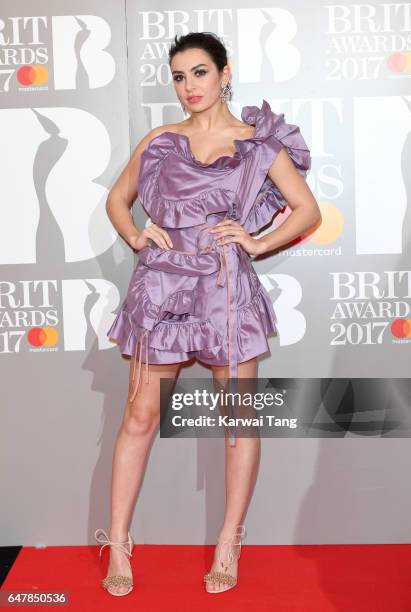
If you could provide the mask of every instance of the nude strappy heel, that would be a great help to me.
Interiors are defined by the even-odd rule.
[[[102,587],[114,596],[121,596],[129,594],[133,589],[133,582],[131,576],[113,575],[112,576],[108,576],[102,580]],[[97,529],[94,534],[96,541],[103,544],[99,549],[100,560],[103,549],[107,546],[116,546],[130,558],[132,557],[132,551],[134,544],[133,539],[128,531],[128,540],[124,542],[114,542],[110,540],[106,532],[102,529]],[[123,593],[115,593],[109,590],[114,586],[124,586],[129,587],[127,591]],[[103,539],[98,535],[100,531],[103,535]]]
[[[223,588],[210,590],[206,589],[207,593],[221,593],[234,587],[237,583],[237,578],[228,572],[230,565],[236,560],[240,559],[242,539],[246,534],[246,530],[244,525],[238,525],[233,535],[227,540],[217,543],[218,553],[219,571],[213,570],[208,573],[204,576],[204,582],[215,584],[221,583],[225,585]],[[223,551],[227,544],[227,553],[226,558]]]

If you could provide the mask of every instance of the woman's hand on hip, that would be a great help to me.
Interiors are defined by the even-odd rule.
[[[254,257],[263,253],[264,251],[263,243],[260,242],[258,238],[254,238],[246,231],[242,225],[235,221],[230,219],[226,219],[217,223],[209,231],[214,237],[218,244],[221,245],[233,242],[238,242],[249,255]]]
[[[168,250],[174,246],[167,231],[152,222],[148,227],[144,229],[138,235],[130,237],[129,242],[133,249],[138,250],[138,251],[148,246],[150,240],[154,241],[159,247]]]

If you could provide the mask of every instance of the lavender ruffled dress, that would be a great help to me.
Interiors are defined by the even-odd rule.
[[[134,356],[133,381],[135,377],[138,343],[140,347],[138,375],[129,399],[133,400],[138,389],[142,360],[146,365],[146,382],[148,378],[148,364],[161,364],[183,362],[195,356],[200,362],[217,365],[230,365],[229,376],[235,378],[237,374],[237,364],[269,351],[267,335],[277,333],[275,312],[267,291],[259,280],[248,255],[237,242],[219,245],[208,231],[211,226],[227,217],[236,220],[250,233],[257,232],[271,221],[275,212],[286,207],[287,203],[267,174],[270,167],[280,150],[285,147],[299,173],[305,177],[311,164],[310,151],[297,126],[285,122],[284,113],[275,114],[265,99],[261,107],[244,105],[241,115],[242,121],[255,126],[254,137],[235,141],[235,156],[221,156],[209,165],[196,160],[192,154],[187,136],[167,131],[153,138],[142,154],[137,188],[139,197],[151,220],[169,232],[174,247],[168,251],[152,242],[138,252],[138,263],[133,272],[127,294],[116,317],[106,335],[118,344],[122,354]],[[145,343],[145,359],[141,354]]]

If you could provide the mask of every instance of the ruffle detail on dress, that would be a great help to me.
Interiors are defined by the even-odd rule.
[[[277,114],[272,111],[269,103],[264,98],[261,107],[255,106],[243,106],[241,113],[242,122],[255,126],[254,136],[244,139],[234,139],[235,152],[233,156],[223,155],[207,165],[199,161],[194,157],[190,148],[189,139],[186,135],[173,132],[164,132],[160,136],[160,141],[154,139],[150,142],[155,145],[170,138],[173,142],[175,150],[201,169],[213,169],[224,170],[228,168],[234,168],[257,147],[269,140],[270,150],[278,153],[285,146],[296,167],[304,171],[310,169],[310,152],[297,125],[286,123],[284,117],[284,113]]]
[[[272,111],[268,102],[264,98],[261,109],[256,106],[247,106],[243,107],[241,117],[246,123],[257,125],[254,137],[243,141],[237,141],[237,148],[243,156],[247,155],[256,145],[259,145],[270,139],[269,143],[277,153],[284,146],[287,150],[296,167],[303,173],[309,170],[311,161],[310,152],[298,126],[294,124],[286,123],[284,117],[284,113],[277,114]]]
[[[168,313],[179,315],[193,315],[195,307],[195,296],[194,289],[182,289],[169,294],[161,304],[154,303],[147,290],[145,276],[139,272],[138,266],[133,276],[124,302],[124,306],[130,317],[134,327],[142,327],[151,331],[164,317]]]
[[[157,323],[148,335],[148,346],[160,350],[172,351],[178,353],[183,353],[221,346],[222,341],[221,337],[209,319],[201,321],[187,321],[179,322],[163,320]],[[142,326],[136,324],[124,303],[121,309],[116,317],[107,334],[109,338],[119,344],[121,353],[132,356],[135,352],[136,346],[138,341],[146,329]]]
[[[260,230],[266,225],[270,223],[275,213],[279,211],[283,212],[287,206],[287,202],[279,190],[269,177],[267,177],[254,203],[251,208],[244,225],[245,229],[251,234]]]
[[[267,101],[263,99],[261,108],[254,106],[243,106],[241,113],[242,122],[255,126],[254,134],[251,138],[233,140],[235,151],[233,156],[224,155],[209,163],[200,162],[193,156],[190,146],[189,139],[186,135],[173,132],[165,132],[161,135],[173,139],[176,151],[201,169],[208,169],[225,170],[229,168],[236,168],[242,160],[246,158],[256,147],[264,143],[269,139],[275,138],[277,142],[277,153],[284,146],[290,149],[290,155],[297,166],[305,167],[309,159],[309,152],[305,142],[300,133],[298,126],[286,123],[284,119],[284,113],[275,114]],[[275,147],[275,142],[270,145]]]
[[[175,153],[186,158],[194,165],[202,169],[214,169],[223,170],[227,168],[235,168],[257,146],[263,144],[269,137],[275,137],[281,144],[289,149],[289,153],[296,165],[308,169],[310,157],[309,151],[297,125],[289,124],[284,121],[284,113],[275,114],[267,101],[263,99],[261,108],[253,105],[243,107],[241,113],[242,122],[255,126],[254,136],[246,139],[234,139],[235,152],[233,156],[224,155],[219,157],[211,163],[205,164],[194,157],[191,150],[188,135],[171,131],[165,131],[151,139],[141,157],[140,171],[137,183],[138,193],[144,203],[148,202],[150,198],[146,192],[147,183],[155,187],[160,164],[170,153]]]
[[[244,335],[252,335],[255,330],[256,334],[263,324],[265,336],[272,333],[277,334],[277,320],[273,306],[269,296],[264,286],[260,285],[258,291],[248,304],[243,306],[238,309],[238,332],[239,342]],[[255,329],[250,329],[250,325],[254,325]]]
[[[165,131],[152,139],[141,156],[139,177],[137,183],[138,196],[148,214],[153,222],[164,228],[182,228],[195,226],[205,222],[209,214],[231,211],[236,200],[236,193],[229,189],[223,187],[200,191],[197,195],[180,199],[164,197],[160,190],[160,172],[166,157],[171,153],[184,156],[188,150],[184,145],[183,135]]]
[[[160,306],[153,303],[146,289],[144,276],[138,274],[133,276],[129,291],[106,336],[120,345],[121,353],[129,355],[134,354],[137,343],[143,332],[149,330],[148,345],[156,349],[177,352],[187,352],[220,345],[222,341],[221,337],[209,319],[201,320],[194,320],[195,300],[194,290],[190,289],[177,291],[169,295]],[[170,314],[175,319],[167,319]]]
[[[126,301],[124,300],[121,307],[107,333],[109,339],[116,342],[119,346],[120,352],[123,354],[130,355],[134,354],[135,347],[140,337],[144,330],[144,328],[139,328],[140,330],[137,336],[132,333],[132,327],[126,307]]]
[[[208,319],[201,321],[187,321],[183,322],[163,321],[158,324],[149,336],[148,345],[159,350],[167,350],[177,352],[187,352],[200,350],[204,348],[217,346],[221,345],[221,338],[217,331]]]
[[[254,106],[244,107],[242,117],[246,121],[255,122],[261,126],[259,133],[264,133],[263,139],[254,139],[261,145],[261,159],[259,163],[259,167],[265,177],[261,188],[255,200],[242,223],[245,229],[250,233],[256,232],[269,223],[277,211],[283,211],[287,206],[287,202],[282,194],[267,174],[274,160],[282,148],[286,149],[297,171],[305,178],[311,166],[311,158],[310,151],[297,125],[286,123],[284,113],[278,114],[273,113],[268,103],[264,100],[261,110]],[[249,143],[246,143],[244,151],[250,152]]]
[[[197,252],[183,252],[172,249],[168,250],[155,245],[156,246],[147,246],[139,251],[139,262],[150,268],[165,272],[188,276],[193,276],[195,277],[212,274],[218,271],[220,267],[218,252],[203,253],[197,254]]]
[[[206,222],[207,215],[215,213],[226,212],[230,210],[235,194],[229,190],[217,188],[207,192],[203,192],[198,196],[187,199],[168,199],[163,197],[159,191],[158,182],[157,180],[150,196],[150,200],[146,200],[144,205],[153,222],[165,228],[182,228],[195,226]]]
[[[242,120],[250,125],[255,125],[254,137],[234,140],[235,152],[233,156],[222,156],[209,164],[204,164],[195,159],[190,148],[189,139],[186,135],[175,132],[165,131],[152,139],[142,155],[138,183],[138,194],[143,205],[153,222],[165,228],[183,228],[204,223],[208,214],[233,210],[233,206],[238,208],[238,214],[231,216],[240,222],[246,230],[252,233],[259,230],[272,220],[273,215],[278,211],[286,208],[287,202],[275,185],[267,175],[271,165],[282,148],[286,149],[297,170],[304,178],[311,167],[310,151],[297,125],[286,123],[283,113],[275,114],[268,103],[264,98],[261,106],[243,106],[241,114]],[[229,189],[219,188],[203,189],[200,193],[189,198],[179,199],[165,198],[160,189],[160,171],[163,166],[162,162],[171,153],[184,158],[193,169],[198,168],[202,170],[226,170],[235,169],[255,151],[259,152],[258,171],[262,177],[262,185],[255,201],[248,205],[236,201],[236,193]],[[210,176],[210,187],[213,183]]]
[[[251,301],[239,308],[237,312],[238,318],[237,336],[239,361],[249,358],[253,351],[257,349],[259,354],[265,351],[267,346],[267,335],[272,334],[277,335],[278,331],[277,324],[277,320],[272,303],[264,286],[260,284],[260,286]],[[221,346],[214,347],[202,352],[202,358],[206,362],[211,359],[219,359],[221,355]]]
[[[234,139],[235,152],[233,156],[221,156],[211,163],[205,164],[194,157],[191,150],[188,135],[171,131],[165,131],[153,138],[149,143],[142,155],[140,172],[137,185],[139,193],[144,203],[150,201],[145,191],[146,182],[150,183],[154,186],[157,181],[157,174],[159,170],[157,162],[161,161],[172,152],[184,157],[194,165],[202,169],[213,169],[224,170],[228,168],[234,168],[258,146],[262,144],[269,138],[274,138],[281,143],[277,145],[278,150],[282,148],[281,144],[287,148],[295,164],[308,169],[310,157],[309,151],[297,125],[287,124],[284,119],[284,113],[275,114],[267,101],[263,99],[261,108],[254,106],[243,106],[241,113],[242,122],[255,126],[254,136],[246,139]],[[146,164],[150,171],[146,172]]]

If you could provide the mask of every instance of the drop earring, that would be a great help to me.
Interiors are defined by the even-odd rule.
[[[223,83],[221,83],[220,92],[220,96],[222,100],[222,102],[227,103],[228,99],[229,100],[231,101],[233,92],[232,88],[231,83],[229,80],[227,84],[223,86]]]

